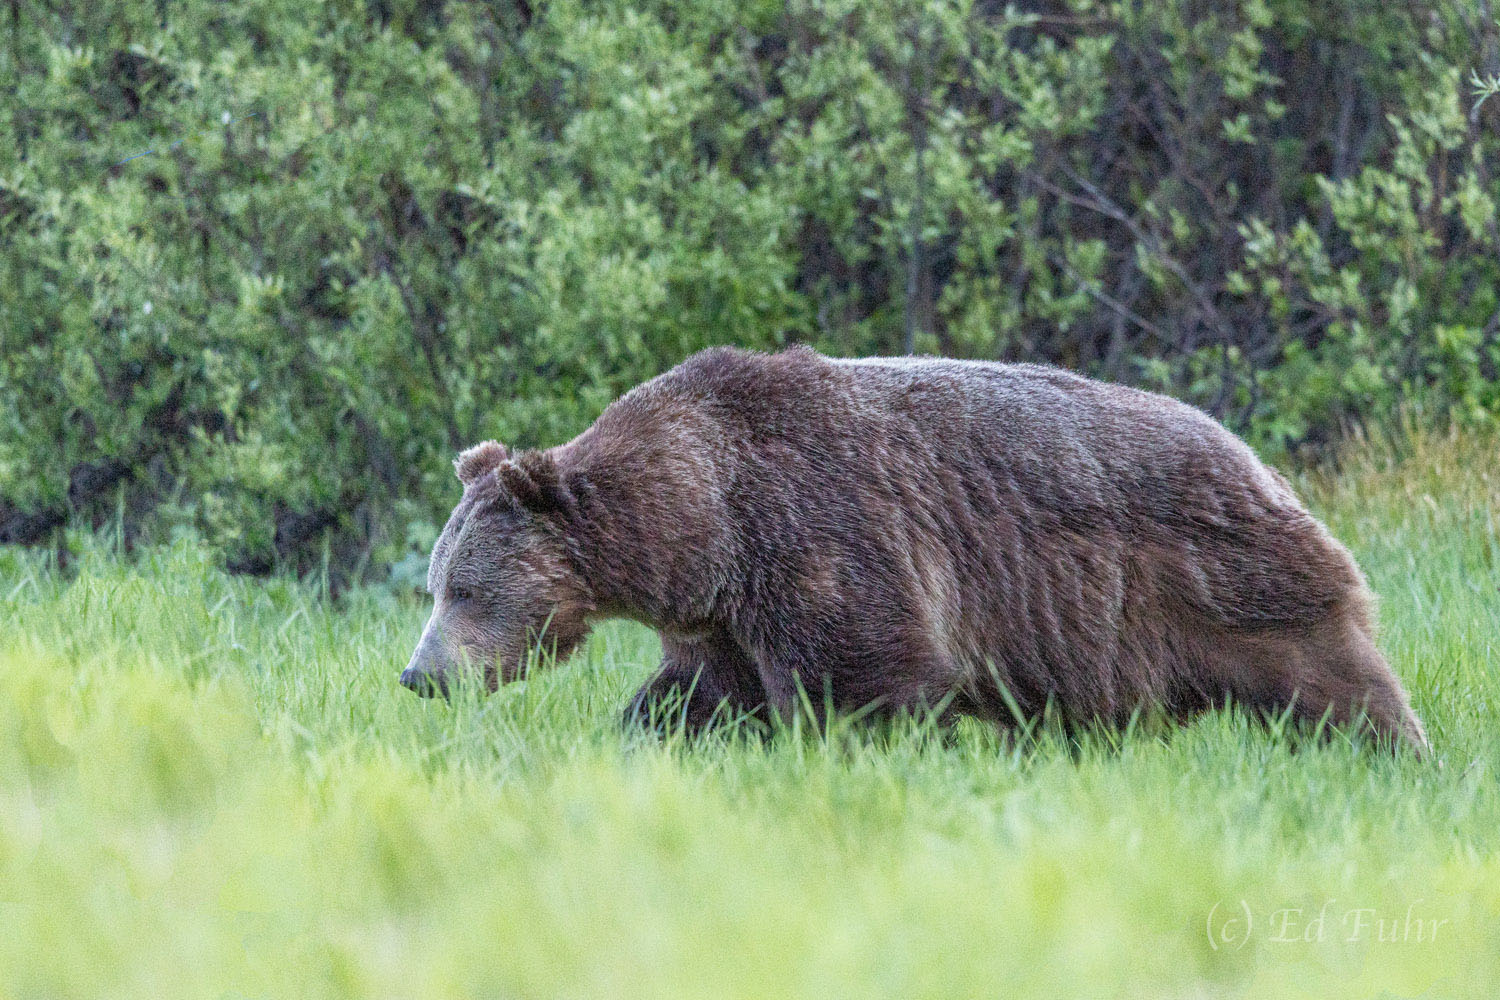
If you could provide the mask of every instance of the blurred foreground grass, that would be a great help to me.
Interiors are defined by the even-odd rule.
[[[914,727],[660,744],[619,731],[619,707],[656,658],[650,634],[624,625],[603,630],[572,663],[485,700],[420,701],[394,684],[425,610],[371,590],[328,605],[305,585],[226,578],[189,543],[122,561],[95,546],[65,576],[12,549],[0,557],[0,997],[1083,996],[1491,996],[1500,978],[1500,670],[1495,661],[1500,615],[1500,457],[1493,442],[1408,435],[1356,451],[1339,471],[1304,477],[1306,493],[1361,559],[1382,599],[1383,646],[1413,691],[1440,760],[1427,763],[1375,754],[1342,740],[1302,747],[1227,712],[1167,731],[1012,744],[969,722],[946,736]]]

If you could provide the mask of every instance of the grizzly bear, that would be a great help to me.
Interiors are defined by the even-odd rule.
[[[631,618],[660,632],[664,655],[660,670],[636,695],[630,711],[641,718],[671,698],[691,729],[725,714],[785,713],[811,701],[842,710],[938,710],[1003,722],[1049,710],[1069,724],[1122,723],[1140,709],[1184,717],[1228,700],[1269,713],[1368,725],[1382,739],[1424,748],[1426,738],[1401,686],[1373,644],[1369,594],[1353,558],[1298,501],[1286,480],[1207,414],[1172,399],[1043,366],[913,357],[839,360],[800,347],[771,355],[720,347],[702,352],[613,402],[578,438],[554,448],[511,453],[492,440],[465,451],[454,463],[464,491],[432,553],[427,584],[436,606],[401,682],[424,693],[442,692],[468,663],[491,689],[524,673],[534,646],[564,657],[604,618]]]

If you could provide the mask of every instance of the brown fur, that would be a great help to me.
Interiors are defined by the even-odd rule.
[[[528,641],[542,636],[565,655],[599,618],[629,617],[661,631],[663,669],[636,697],[638,712],[672,690],[685,697],[688,722],[703,723],[717,710],[791,709],[800,686],[842,708],[939,705],[998,721],[1053,705],[1068,721],[1118,721],[1153,705],[1183,716],[1224,701],[1346,724],[1364,712],[1377,734],[1425,746],[1421,725],[1372,641],[1368,593],[1350,554],[1300,505],[1285,480],[1206,414],[1168,398],[1043,367],[910,358],[839,361],[800,348],[773,355],[713,348],[625,395],[576,440],[552,449],[512,456],[492,441],[463,454],[457,464],[466,492],[434,551],[430,582],[438,607],[408,674],[441,682],[462,654],[499,668],[490,681],[516,676]],[[472,596],[451,601],[454,582]]]

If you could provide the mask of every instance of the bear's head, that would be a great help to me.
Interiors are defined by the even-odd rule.
[[[400,679],[403,685],[424,695],[445,694],[463,674],[482,681],[489,691],[524,674],[534,649],[564,659],[587,633],[594,602],[568,555],[564,523],[573,503],[550,454],[528,451],[511,457],[500,443],[487,441],[461,453],[454,465],[465,492],[433,548],[427,583],[435,605],[417,647]]]

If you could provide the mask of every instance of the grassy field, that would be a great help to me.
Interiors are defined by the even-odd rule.
[[[603,630],[572,663],[485,700],[421,701],[395,685],[426,609],[372,590],[327,603],[308,585],[227,578],[192,544],[118,558],[91,546],[63,575],[17,549],[0,554],[0,997],[455,997],[1492,996],[1500,985],[1500,529],[1500,451],[1493,442],[1417,436],[1356,449],[1340,470],[1301,477],[1314,506],[1357,553],[1381,599],[1382,644],[1410,688],[1437,752],[1433,762],[1373,753],[1343,739],[1308,744],[1225,712],[1165,731],[1006,741],[970,722],[945,735],[915,725],[879,732],[853,727],[661,744],[619,730],[618,710],[657,655],[651,635],[624,625]]]

